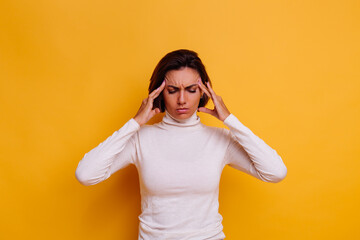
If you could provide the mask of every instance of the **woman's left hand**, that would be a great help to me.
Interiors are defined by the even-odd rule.
[[[221,96],[216,95],[215,93],[208,82],[206,82],[207,86],[207,88],[202,82],[200,78],[198,81],[199,88],[200,87],[205,94],[210,98],[211,98],[214,104],[214,109],[210,109],[203,107],[198,108],[198,111],[210,114],[215,117],[222,121],[224,121],[230,114],[229,110],[228,110],[223,101],[221,97]]]

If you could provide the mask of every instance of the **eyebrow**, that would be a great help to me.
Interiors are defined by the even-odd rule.
[[[189,89],[189,88],[199,85],[197,84],[193,84],[191,85],[190,85],[186,87],[185,88],[185,89]],[[180,88],[177,87],[172,85],[168,85],[168,87],[171,87],[177,90]]]

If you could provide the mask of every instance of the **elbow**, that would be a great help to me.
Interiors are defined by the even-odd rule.
[[[261,180],[265,182],[276,183],[280,182],[286,177],[287,173],[287,169],[285,165],[282,165],[284,166],[280,168],[267,173],[262,173],[258,172],[259,178]]]
[[[78,181],[83,185],[85,186],[89,186],[94,184],[96,184],[92,182],[90,178],[86,175],[86,172],[82,171],[80,170],[82,169],[77,168],[75,172],[75,176]]]
[[[274,172],[269,182],[276,183],[280,182],[286,177],[287,173],[287,168],[284,164],[283,167],[279,168],[276,172]]]
[[[280,161],[277,165],[278,167],[273,170],[268,179],[268,182],[277,183],[282,181],[287,175],[287,168],[283,162],[281,157],[278,155],[277,155],[279,160]],[[277,154],[276,152],[275,150],[276,155]]]

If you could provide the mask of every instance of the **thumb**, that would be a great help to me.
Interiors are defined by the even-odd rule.
[[[160,113],[160,109],[158,108],[156,108],[152,110],[151,113],[151,117],[152,117],[157,114]]]
[[[154,111],[155,109],[155,114],[157,114],[161,112],[159,108],[155,108]]]
[[[197,109],[199,110],[197,111],[207,113],[213,115],[213,110],[207,109],[209,108],[201,107]]]

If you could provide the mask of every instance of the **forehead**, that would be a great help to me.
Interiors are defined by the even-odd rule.
[[[197,70],[190,68],[186,67],[178,70],[171,70],[167,72],[166,77],[166,84],[168,85],[172,85],[176,86],[181,87],[181,86],[186,87],[193,84],[197,83],[198,77],[199,79],[199,74],[197,71]]]

